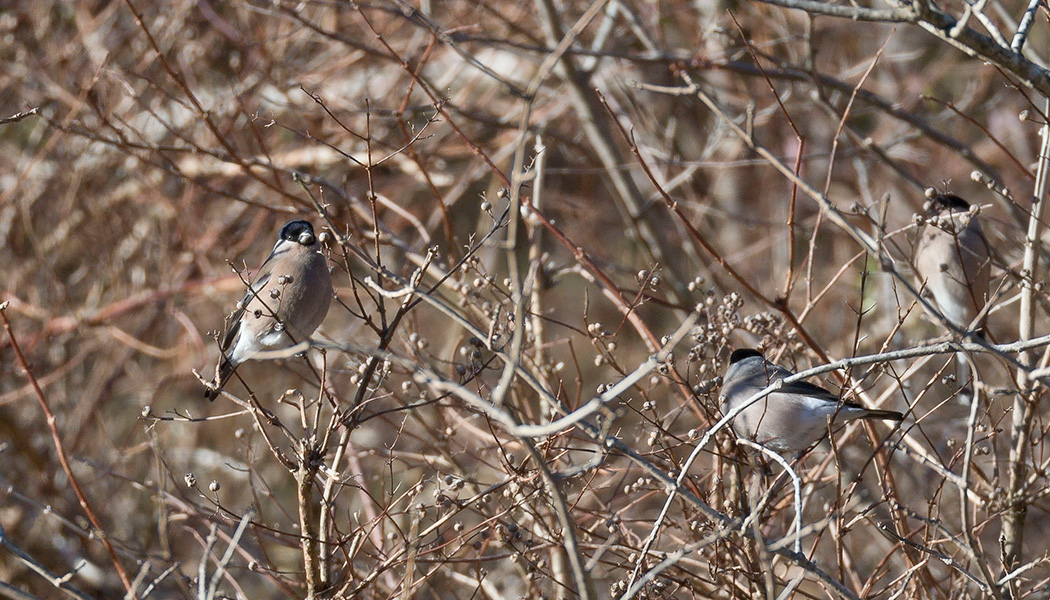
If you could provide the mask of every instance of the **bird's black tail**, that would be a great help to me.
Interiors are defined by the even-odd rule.
[[[862,419],[872,419],[885,420],[902,421],[905,416],[900,412],[891,410],[871,409],[867,409],[867,412],[859,417]]]
[[[214,401],[216,397],[220,394],[221,390],[235,370],[234,365],[229,361],[227,357],[223,356],[216,370],[215,380],[205,389],[203,396],[210,401]]]

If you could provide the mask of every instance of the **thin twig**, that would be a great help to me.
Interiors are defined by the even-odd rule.
[[[1044,0],[1029,0],[1029,3],[1015,33],[1010,45],[1012,51],[1016,53],[1021,53],[1028,36],[1029,31],[1034,23],[1037,10],[1043,4]]]
[[[758,0],[764,3],[787,8],[802,10],[809,13],[850,19],[856,21],[891,22],[916,22],[920,16],[920,12],[916,10],[915,3],[909,2],[903,7],[892,9],[873,9],[852,5],[838,5],[816,0]]]
[[[20,562],[28,568],[47,580],[50,584],[64,592],[68,595],[79,600],[90,600],[90,596],[80,591],[71,585],[69,581],[78,569],[76,569],[64,576],[58,576],[53,573],[37,560],[13,543],[7,536],[2,524],[0,524],[0,548],[6,548]],[[26,598],[35,598],[27,594]]]
[[[133,587],[105,531],[90,504],[71,468],[57,426],[57,419],[53,414],[20,348],[6,313],[8,302],[0,300],[0,317],[20,366],[32,385],[39,404],[44,414],[60,464],[84,512],[107,551],[117,574],[128,593],[132,593]]]
[[[20,121],[30,116],[38,115],[40,111],[39,107],[34,107],[28,110],[20,112],[5,118],[0,118],[0,125]]]

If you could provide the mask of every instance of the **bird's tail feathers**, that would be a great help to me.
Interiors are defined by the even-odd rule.
[[[858,416],[858,418],[867,419],[902,421],[905,416],[900,412],[891,410],[873,409],[865,409],[864,414]]]
[[[235,365],[224,355],[216,369],[216,374],[212,384],[205,389],[204,397],[213,402],[218,396],[226,383],[232,375],[235,369]]]

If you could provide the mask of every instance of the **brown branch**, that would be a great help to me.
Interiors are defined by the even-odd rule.
[[[0,317],[20,366],[33,387],[36,396],[45,417],[59,461],[84,512],[110,556],[115,569],[125,589],[129,595],[136,597],[131,581],[121,564],[117,554],[99,520],[92,508],[70,466],[56,423],[57,419],[51,411],[44,395],[29,367],[18,343],[6,313],[8,302],[0,302]]]

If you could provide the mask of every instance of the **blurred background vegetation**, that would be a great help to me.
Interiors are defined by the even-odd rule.
[[[948,3],[921,23],[856,21],[752,2],[412,0],[0,2],[0,119],[0,184],[0,295],[12,332],[0,339],[0,577],[5,597],[456,598],[1049,597],[1047,451],[1042,384],[1028,385],[1009,357],[1038,367],[1043,351],[977,357],[983,385],[976,412],[957,400],[951,352],[854,368],[847,383],[867,403],[910,412],[900,430],[849,428],[793,466],[803,482],[801,553],[792,551],[793,494],[750,463],[724,431],[698,455],[668,507],[668,491],[701,435],[719,419],[717,380],[733,347],[758,346],[782,364],[799,370],[831,360],[910,348],[941,335],[905,288],[915,227],[928,188],[951,191],[975,203],[996,253],[991,338],[1002,343],[1018,340],[1023,280],[1038,292],[1030,338],[1050,331],[1042,286],[1046,270],[1021,271],[1045,117],[1045,81],[967,46],[997,27],[1011,37],[1028,2]],[[209,405],[195,371],[208,380],[218,356],[215,338],[286,220],[307,217],[325,236],[338,299],[316,337],[326,352],[244,365],[225,396]],[[543,425],[573,411],[638,369],[638,377],[594,412],[532,436],[508,424]],[[96,524],[77,500],[48,429],[45,402]],[[1039,12],[1021,61],[1046,59],[1046,12]],[[772,155],[839,210],[840,222],[772,165]],[[930,24],[938,14],[969,18],[955,37]],[[882,259],[855,242],[857,230],[881,241]],[[42,393],[38,396],[11,344],[15,338]],[[829,374],[814,380],[837,391],[846,380]],[[646,363],[677,332],[671,352]]]

